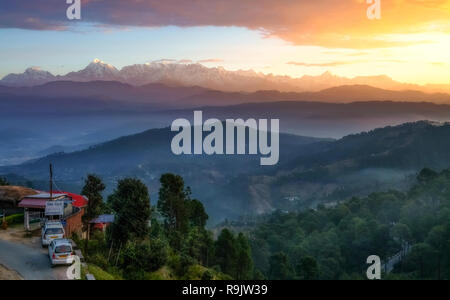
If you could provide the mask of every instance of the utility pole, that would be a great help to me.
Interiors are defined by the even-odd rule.
[[[49,166],[50,178],[50,183],[49,181],[50,189],[50,200],[54,199],[53,198],[53,170],[51,162]]]
[[[53,170],[52,165],[50,162],[49,169],[49,175],[50,177],[49,182],[50,192],[49,190],[50,194],[50,198],[49,201],[53,201]],[[48,217],[52,220],[54,220],[54,216],[52,216]]]

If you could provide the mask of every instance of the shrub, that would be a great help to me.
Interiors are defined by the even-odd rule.
[[[205,281],[206,280],[211,280],[213,279],[213,275],[211,271],[210,270],[206,270],[203,274],[201,278],[201,280]]]
[[[126,268],[129,272],[133,273],[146,272],[152,272],[157,270],[163,266],[167,262],[168,256],[168,248],[165,242],[160,239],[153,240],[148,240],[132,242],[128,242],[122,253],[121,258],[121,265]]]
[[[24,214],[15,214],[6,217],[6,228],[8,225],[23,224],[24,222]],[[0,221],[1,226],[3,227],[5,225],[1,224],[3,223],[3,218],[1,218]]]
[[[116,280],[119,279],[113,276],[115,275],[110,274],[103,270],[99,267],[95,265],[89,265],[88,267],[89,273],[93,274],[96,280]]]

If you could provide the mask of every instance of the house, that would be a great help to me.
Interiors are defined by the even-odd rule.
[[[66,236],[70,236],[75,233],[81,235],[83,226],[82,221],[82,216],[84,215],[88,200],[88,199],[83,196],[72,193],[61,191],[55,191],[50,194],[46,192],[39,192],[36,194],[25,196],[19,203],[17,206],[24,209],[24,225],[27,230],[31,230],[31,225],[38,223],[48,218],[55,218],[61,220],[61,221],[65,227]],[[58,215],[50,216],[46,215],[46,207],[48,202],[53,201],[61,203],[62,215]]]

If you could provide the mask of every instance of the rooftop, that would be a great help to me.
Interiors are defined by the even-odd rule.
[[[15,206],[22,198],[38,194],[39,192],[30,188],[23,187],[17,186],[0,186],[0,202],[6,202],[11,204]]]
[[[32,199],[41,199],[54,200],[58,200],[67,196],[67,194],[65,193],[56,192],[51,195],[49,195],[51,194],[46,192],[42,192],[40,193],[28,196],[27,197],[27,198]]]

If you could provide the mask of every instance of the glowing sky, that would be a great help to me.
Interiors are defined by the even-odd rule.
[[[82,4],[82,21],[67,21],[65,0],[0,0],[0,77],[12,72],[18,73],[31,66],[39,66],[56,74],[62,74],[85,67],[93,58],[97,57],[119,68],[126,65],[164,59],[200,61],[207,66],[223,66],[228,69],[253,69],[257,71],[299,77],[305,74],[315,75],[328,71],[346,77],[385,74],[399,81],[418,83],[450,83],[450,0],[381,0],[382,20],[369,20],[366,15],[368,5],[365,0],[140,0],[84,0]]]

